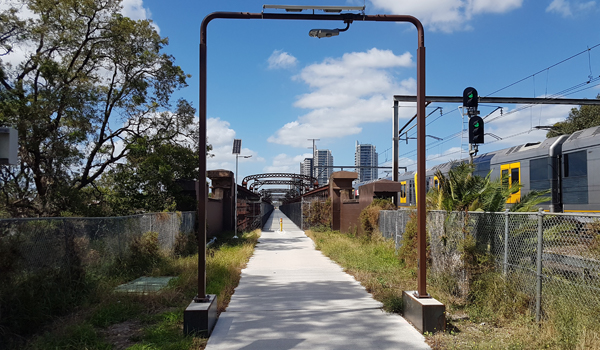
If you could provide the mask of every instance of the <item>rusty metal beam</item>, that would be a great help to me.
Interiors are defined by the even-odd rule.
[[[533,98],[511,97],[478,97],[479,104],[489,103],[490,104],[546,104],[569,105],[600,105],[600,99],[577,99],[555,98]],[[463,103],[463,96],[427,96],[425,100],[429,103],[433,102],[446,103]],[[412,95],[394,95],[394,102],[416,102],[416,96]]]
[[[201,23],[200,32],[200,50],[199,127],[199,169],[198,238],[199,252],[198,275],[198,294],[195,300],[199,302],[207,301],[206,292],[206,210],[208,197],[206,187],[206,153],[204,147],[206,143],[207,61],[207,26],[213,19],[269,19],[292,20],[316,20],[339,21],[410,22],[416,27],[418,48],[417,53],[417,137],[418,141],[417,154],[418,169],[417,186],[419,202],[417,206],[418,218],[418,250],[419,256],[418,297],[429,297],[426,292],[425,227],[425,162],[426,158],[425,137],[425,61],[424,30],[421,22],[416,17],[405,15],[371,15],[344,13],[340,14],[295,14],[263,13],[225,12],[215,12],[206,16]]]

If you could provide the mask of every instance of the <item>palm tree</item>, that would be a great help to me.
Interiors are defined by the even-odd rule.
[[[496,212],[502,211],[507,200],[511,195],[519,191],[520,185],[507,186],[507,180],[502,178],[490,180],[491,171],[484,177],[473,175],[474,165],[466,163],[460,163],[449,171],[446,176],[438,170],[435,175],[438,179],[439,188],[431,189],[427,195],[427,202],[429,210],[460,211],[464,212],[473,211]],[[548,200],[546,196],[550,191],[531,191],[510,208],[510,211],[519,212],[535,211],[535,206]]]

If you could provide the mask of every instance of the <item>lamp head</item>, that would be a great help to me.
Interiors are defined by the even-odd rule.
[[[312,37],[323,38],[327,37],[338,36],[340,30],[338,29],[313,29],[309,31],[309,36]]]

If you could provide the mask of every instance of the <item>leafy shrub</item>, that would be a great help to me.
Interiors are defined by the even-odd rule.
[[[309,206],[305,206],[304,212],[304,216],[306,219],[308,224],[311,228],[321,226],[321,227],[330,228],[331,226],[331,199],[328,198],[326,201],[315,201],[311,202]]]
[[[164,262],[165,258],[161,252],[158,237],[158,233],[149,231],[140,236],[133,238],[129,245],[128,250],[123,257],[116,260],[116,270],[118,275],[121,275],[127,278],[135,278],[150,273],[153,268]]]
[[[174,246],[174,255],[181,257],[190,256],[198,253],[198,247],[196,233],[191,232],[186,234],[181,232],[177,235]]]
[[[392,210],[396,208],[390,199],[379,199],[375,198],[372,203],[368,206],[361,212],[360,217],[361,227],[364,234],[370,237],[374,235],[372,234],[379,231],[379,212],[382,210]]]
[[[408,269],[417,269],[418,253],[417,249],[418,245],[418,219],[416,211],[411,211],[402,237],[402,242],[401,246],[398,250],[398,257],[405,265]],[[429,234],[426,232],[426,259],[429,263],[431,258],[430,249]]]

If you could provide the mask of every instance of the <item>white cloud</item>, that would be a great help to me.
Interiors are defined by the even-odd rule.
[[[123,0],[121,13],[125,16],[135,20],[142,20],[147,19],[151,17],[150,11],[143,7],[143,0]]]
[[[546,12],[556,13],[564,17],[572,17],[576,14],[580,14],[591,10],[596,7],[596,1],[583,1],[575,0],[571,1],[567,0],[553,0],[550,4],[546,9]]]
[[[494,143],[494,149],[499,149],[516,145],[545,140],[546,130],[530,130],[534,127],[540,125],[551,125],[557,122],[565,120],[573,106],[567,105],[542,105],[516,111],[522,106],[518,106],[512,111],[516,112],[507,111],[501,118],[494,120],[495,116],[488,117],[491,122],[487,122],[485,126],[485,132],[495,134],[503,139]],[[487,140],[491,141],[494,139],[486,137]]]
[[[569,2],[564,0],[553,0],[551,4],[546,8],[546,12],[552,12],[557,13],[563,16],[563,17],[567,17],[572,16],[572,14],[571,7]]]
[[[300,163],[306,158],[312,158],[312,153],[307,153],[303,154],[294,156],[290,156],[286,154],[282,153],[274,157],[271,165],[264,167],[263,170],[266,173],[276,172],[291,173],[298,173],[300,169]]]
[[[207,133],[208,143],[212,145],[213,149],[210,153],[215,156],[207,159],[207,170],[224,169],[235,171],[235,155],[232,154],[233,141],[236,135],[236,131],[230,128],[230,123],[219,118],[207,118]],[[241,147],[241,155],[251,155],[251,158],[244,158],[242,157],[238,159],[238,163],[249,162],[265,162],[264,158],[258,156],[257,152],[250,149]]]
[[[436,165],[460,159],[461,153],[461,147],[452,147],[447,149],[440,153],[428,153],[426,159],[427,157],[426,168],[428,169]],[[413,167],[416,169],[416,162]]]
[[[414,94],[416,90],[416,81],[411,78],[398,82],[393,74],[395,69],[413,67],[412,56],[408,53],[397,56],[391,51],[374,49],[364,52],[345,53],[342,58],[328,58],[322,62],[305,67],[294,79],[301,80],[314,91],[300,96],[294,105],[299,108],[310,109],[308,113],[300,117],[295,121],[287,123],[274,134],[268,138],[269,142],[300,147],[304,147],[307,138],[337,138],[359,133],[362,129],[360,125],[364,123],[385,121],[392,118],[392,103],[391,96],[395,94]],[[414,112],[404,107],[401,111],[405,117]]]
[[[269,69],[284,69],[291,68],[295,67],[297,63],[297,59],[293,56],[288,53],[281,50],[274,50],[270,57],[269,57],[267,61],[269,65],[268,66]]]
[[[586,11],[590,10],[596,6],[596,2],[594,1],[590,1],[586,2],[581,2],[577,4],[577,9],[581,11]]]
[[[151,13],[149,9],[145,8],[143,4],[143,0],[122,0],[122,8],[121,13],[125,16],[130,18],[134,20],[142,20],[151,19]],[[160,35],[160,29],[156,23],[152,22],[151,24]]]
[[[446,32],[451,32],[457,30],[469,29],[468,21],[472,19],[473,15],[478,15],[488,13],[505,13],[521,7],[523,0],[422,0],[418,1],[410,0],[371,0],[375,8],[384,10],[394,14],[403,14],[412,15],[418,18],[423,24],[428,26],[431,30],[438,30]]]

